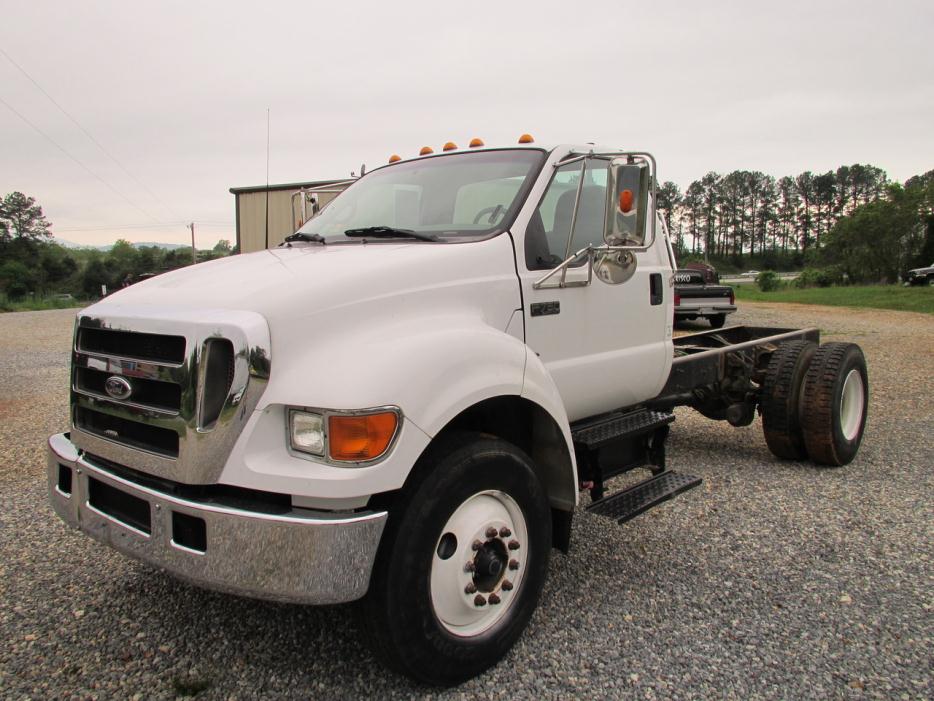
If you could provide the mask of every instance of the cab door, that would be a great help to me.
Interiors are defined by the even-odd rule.
[[[549,287],[562,278],[560,271],[540,288],[536,283],[573,253],[589,245],[602,246],[607,199],[609,159],[586,158],[562,165],[548,166],[553,172],[541,198],[527,214],[517,262],[524,300],[526,344],[539,356],[555,382],[571,421],[651,399],[661,390],[671,365],[672,289],[669,284],[670,272],[659,252],[661,245],[655,245],[643,252],[635,252],[635,271],[629,279],[619,284],[609,284],[590,271],[586,256],[567,268],[564,287]],[[653,210],[641,214],[655,216]]]

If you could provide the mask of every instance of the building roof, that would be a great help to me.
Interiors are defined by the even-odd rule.
[[[339,179],[312,181],[292,183],[261,185],[255,186],[233,187],[229,189],[229,192],[235,195],[249,193],[270,191],[297,190],[303,188],[327,186],[332,184],[345,182],[353,178],[342,178]]]

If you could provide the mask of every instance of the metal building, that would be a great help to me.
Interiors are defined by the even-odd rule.
[[[323,207],[336,197],[338,192],[350,185],[352,181],[344,179],[230,188],[230,192],[235,196],[236,228],[236,243],[241,254],[275,247],[281,243],[287,235],[295,232],[312,214],[313,200],[317,200],[317,207]],[[267,191],[268,195],[268,247],[267,242]]]

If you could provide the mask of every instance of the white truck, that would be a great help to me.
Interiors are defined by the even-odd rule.
[[[48,479],[51,504],[65,522],[115,549],[194,584],[250,597],[309,604],[355,602],[378,659],[416,679],[441,686],[459,683],[497,662],[521,635],[537,604],[553,547],[567,551],[579,492],[590,490],[589,511],[622,522],[700,483],[700,479],[666,469],[664,446],[676,405],[690,406],[713,418],[747,425],[760,410],[768,446],[778,456],[840,466],[855,457],[864,431],[869,382],[862,352],[852,343],[817,344],[818,331],[735,327],[672,338],[674,258],[666,229],[654,210],[655,162],[650,154],[581,144],[542,148],[525,138],[515,147],[455,149],[392,162],[361,177],[277,249],[222,259],[162,275],[129,287],[78,313],[75,326],[71,380],[71,430],[49,439]],[[606,496],[607,479],[637,467],[650,470],[646,481]]]

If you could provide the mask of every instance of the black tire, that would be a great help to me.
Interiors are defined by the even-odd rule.
[[[551,545],[551,513],[547,496],[534,471],[531,460],[523,452],[508,442],[470,433],[457,434],[430,448],[393,506],[375,562],[368,593],[360,607],[363,628],[377,657],[385,664],[415,680],[434,685],[449,686],[468,680],[499,661],[522,634],[535,610],[546,575]],[[521,510],[528,538],[522,576],[514,588],[497,590],[508,607],[492,627],[470,637],[456,635],[438,618],[432,599],[432,570],[436,557],[442,558],[442,532],[455,510],[488,489],[507,494]]]
[[[816,463],[829,466],[841,466],[853,460],[859,449],[865,428],[868,413],[869,385],[865,359],[859,346],[849,343],[827,343],[817,350],[806,375],[802,395],[801,425],[808,456]],[[848,381],[854,383],[847,387]]]
[[[779,458],[793,460],[805,460],[808,456],[800,423],[800,399],[804,379],[818,345],[810,341],[790,341],[783,344],[773,353],[766,371],[760,397],[760,408],[765,439],[770,451]]]
[[[714,314],[716,315],[709,316],[708,319],[711,327],[719,329],[723,327],[725,323],[726,319],[726,314]]]

